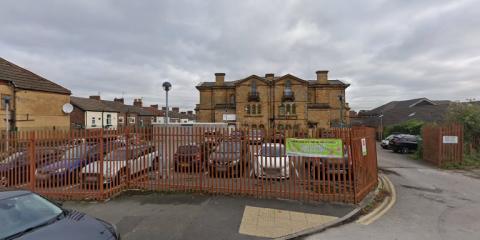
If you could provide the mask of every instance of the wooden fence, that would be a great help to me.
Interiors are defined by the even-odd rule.
[[[464,143],[463,126],[462,125],[451,125],[443,125],[439,126],[435,125],[427,125],[422,128],[423,150],[423,159],[440,167],[450,163],[461,163],[463,160]]]
[[[12,188],[29,189],[54,199],[81,199],[104,200],[126,189],[139,189],[161,191],[207,192],[214,194],[248,195],[260,198],[280,198],[307,201],[326,201],[358,203],[377,185],[377,163],[375,137],[375,130],[371,128],[353,128],[297,131],[287,130],[280,132],[263,132],[251,129],[236,129],[197,127],[196,128],[174,126],[137,129],[104,130],[90,131],[82,130],[60,131],[37,131],[12,133],[9,138],[8,149],[4,149],[0,154],[0,188]],[[288,156],[283,142],[290,137],[303,138],[334,138],[343,140],[343,158],[320,158]]]

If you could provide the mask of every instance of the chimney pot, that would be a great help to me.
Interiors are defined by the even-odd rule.
[[[142,107],[143,103],[142,104],[142,99],[140,98],[138,99],[134,99],[133,105],[137,107]]]
[[[98,95],[93,95],[88,97],[91,99],[97,100],[101,100],[100,96]]]
[[[114,98],[114,102],[118,102],[124,104],[124,98]]]
[[[215,81],[217,86],[220,86],[224,84],[225,78],[225,73],[215,73]]]
[[[273,80],[274,78],[274,74],[272,73],[267,73],[266,75],[265,73],[265,78],[268,80]]]
[[[154,105],[150,105],[150,107],[157,109],[158,109],[159,105],[157,104],[152,104]]]
[[[179,111],[179,107],[172,107],[172,111],[178,113]]]
[[[328,70],[318,70],[320,71],[316,71],[317,78],[317,82],[321,84],[328,84]]]

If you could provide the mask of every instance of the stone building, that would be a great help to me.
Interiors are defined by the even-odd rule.
[[[70,126],[70,116],[62,111],[63,105],[70,102],[70,90],[10,62],[0,57],[0,99],[1,103],[0,110],[0,130],[5,130],[7,121],[11,130],[57,129],[68,129]],[[6,114],[6,107],[5,100],[9,99],[9,113]]]
[[[301,79],[291,74],[277,77],[272,74],[267,74],[263,77],[252,75],[241,80],[225,81],[225,73],[215,73],[215,82],[203,82],[196,86],[200,93],[200,102],[196,107],[197,122],[229,122],[238,126],[269,129],[274,128],[278,130],[287,129],[312,128],[325,128],[347,124],[349,108],[345,100],[345,90],[350,85],[338,80],[328,80],[328,71],[316,71],[316,79],[312,80]]]

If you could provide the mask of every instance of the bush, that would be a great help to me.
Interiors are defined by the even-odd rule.
[[[480,136],[480,104],[470,102],[468,103],[454,103],[449,106],[446,117],[448,122],[462,124],[464,127],[464,137],[466,143],[471,143],[476,136]]]
[[[415,135],[421,135],[421,129],[424,124],[424,122],[419,120],[413,119],[402,123],[390,126],[385,129],[385,136],[388,136],[394,133],[399,133]]]

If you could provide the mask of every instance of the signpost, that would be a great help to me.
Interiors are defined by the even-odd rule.
[[[341,139],[307,139],[287,138],[286,143],[286,149],[287,155],[292,156],[316,157],[333,158],[343,158],[343,144]]]
[[[365,156],[366,156],[368,152],[367,151],[366,138],[362,138],[361,140],[362,150],[362,155]]]
[[[443,136],[443,143],[446,144],[458,144],[458,136]]]

